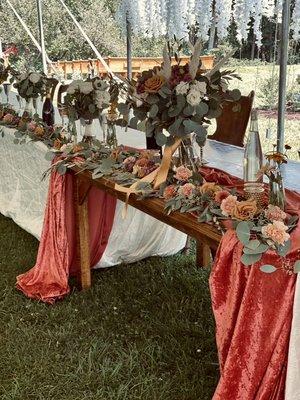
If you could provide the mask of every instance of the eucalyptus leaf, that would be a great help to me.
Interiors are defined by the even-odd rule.
[[[50,151],[48,151],[45,155],[45,159],[48,161],[52,161],[55,157],[56,156],[54,152]]]
[[[159,146],[163,146],[167,144],[167,141],[168,137],[161,132],[160,132],[155,135],[156,142]]]
[[[261,254],[266,252],[269,248],[269,246],[267,244],[261,243],[257,248],[253,249],[248,248],[248,244],[244,249],[244,254]]]
[[[158,113],[159,109],[157,105],[158,104],[153,104],[150,109],[149,114],[150,117],[152,118],[156,117],[157,113]]]
[[[268,274],[275,272],[277,270],[274,266],[269,264],[264,264],[266,265],[262,265],[260,268],[261,271],[265,273],[270,273]]]
[[[240,221],[236,228],[236,233],[238,238],[244,245],[248,245],[248,244],[250,240],[250,228],[247,222],[245,221]]]
[[[294,267],[294,273],[299,273],[300,271],[300,260],[299,260],[295,262]]]
[[[255,239],[256,240],[249,240],[251,241],[247,244],[247,248],[250,249],[254,250],[258,248],[257,247],[262,243],[259,240]]]
[[[286,244],[277,247],[277,251],[278,253],[281,257],[285,257],[289,251],[291,247],[291,241],[289,238],[289,240],[284,243]]]
[[[169,126],[168,131],[173,134],[176,135],[177,132],[182,122],[182,118],[177,118],[174,122],[174,123]]]
[[[61,163],[61,165],[60,163],[57,167],[57,172],[61,175],[65,175],[67,171],[67,169],[66,165]]]
[[[249,266],[257,262],[261,259],[262,255],[263,254],[243,254],[241,258],[242,263],[246,266]]]

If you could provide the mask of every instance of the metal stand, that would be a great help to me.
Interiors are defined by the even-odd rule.
[[[283,0],[282,19],[282,31],[280,47],[280,65],[279,88],[278,115],[277,130],[277,151],[283,152],[284,148],[284,129],[285,121],[286,99],[286,90],[287,72],[288,54],[289,34],[290,16],[290,12],[291,0]]]
[[[47,64],[45,47],[44,36],[43,24],[42,9],[42,5],[41,0],[37,0],[37,7],[38,15],[39,29],[40,37],[41,51],[43,68],[43,72],[47,75],[48,73],[48,69]]]

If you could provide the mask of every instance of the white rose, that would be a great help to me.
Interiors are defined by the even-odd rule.
[[[176,94],[178,95],[182,94],[180,95],[186,95],[189,89],[189,83],[185,82],[180,82],[176,87]]]
[[[203,82],[195,81],[192,86],[193,90],[196,90],[200,92],[202,96],[206,94],[207,90],[207,86],[206,82]]]
[[[92,92],[93,90],[93,86],[92,82],[82,82],[79,86],[80,92],[83,94],[88,94]]]
[[[33,83],[35,84],[39,82],[41,78],[41,75],[37,73],[34,73],[34,72],[29,75],[29,80]]]
[[[97,106],[99,109],[103,108],[104,103],[105,104],[109,104],[110,98],[110,94],[108,92],[104,91],[96,90],[96,102]]]
[[[194,90],[190,90],[190,91],[187,96],[187,102],[192,106],[196,106],[200,103],[201,99],[201,95],[199,91]]]
[[[76,90],[79,90],[79,85],[80,81],[76,80],[75,80],[73,81],[72,81],[67,90],[67,93],[70,94],[74,94]]]

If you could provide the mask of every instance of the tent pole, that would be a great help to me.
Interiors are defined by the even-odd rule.
[[[126,24],[127,42],[127,77],[130,81],[132,78],[132,49],[131,24],[127,14],[126,20]]]
[[[38,19],[39,25],[40,40],[41,52],[42,57],[43,71],[46,75],[48,74],[48,70],[46,57],[45,44],[44,37],[42,9],[42,5],[41,0],[37,0]]]
[[[35,38],[26,24],[17,12],[9,0],[6,0],[8,4],[14,13],[17,19],[18,19],[22,26],[25,30],[38,50],[41,52],[41,47],[37,40]],[[46,59],[48,63],[51,63],[51,61],[47,55],[46,54]]]
[[[114,73],[105,61],[91,40],[81,26],[66,4],[65,4],[63,0],[59,0],[62,5],[65,9],[79,30],[82,35],[88,43],[96,55],[99,60],[100,60],[104,67],[110,74],[114,76]]]
[[[289,34],[290,14],[290,10],[291,0],[283,0],[282,17],[282,31],[280,45],[280,65],[279,88],[278,113],[277,130],[277,151],[283,152],[284,148],[284,128],[285,122],[286,100],[286,93],[287,71],[288,56]]]

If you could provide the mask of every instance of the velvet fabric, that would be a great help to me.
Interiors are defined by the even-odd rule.
[[[27,296],[47,303],[51,303],[66,296],[70,290],[68,282],[70,274],[76,274],[78,269],[76,262],[76,248],[75,211],[73,197],[73,174],[60,175],[56,172],[52,171],[50,181],[42,234],[35,266],[27,272],[17,277],[17,288]],[[116,199],[92,186],[88,196],[91,267],[99,262],[107,244],[113,223],[116,203]]]
[[[291,234],[292,246],[291,250],[284,260],[279,258],[274,252],[267,252],[260,262],[250,267],[246,267],[241,263],[242,245],[238,240],[233,230],[228,230],[221,241],[210,278],[210,285],[212,304],[216,325],[216,337],[219,359],[221,376],[212,400],[284,400],[286,372],[296,276],[290,272],[295,261],[300,259],[300,223]],[[217,170],[203,169],[206,180],[213,181],[230,186],[242,187],[241,180]],[[300,194],[287,190],[287,212],[300,215]],[[261,272],[259,267],[264,264],[272,264],[279,268],[276,272],[269,274]]]

